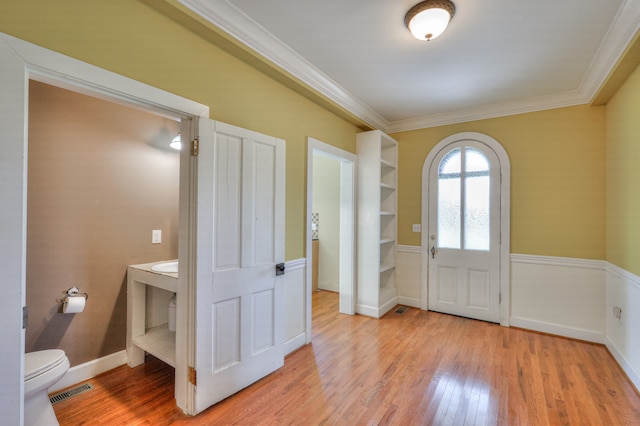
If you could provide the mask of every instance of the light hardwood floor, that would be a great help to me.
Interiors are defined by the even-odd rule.
[[[95,388],[54,406],[61,425],[183,425],[257,424],[344,425],[350,424],[445,425],[640,425],[640,396],[608,352],[605,347],[447,315],[410,309],[403,314],[392,312],[380,320],[339,314],[337,294],[320,291],[313,294],[313,343],[287,357],[283,368],[195,417],[184,416],[176,407],[173,397],[173,369],[151,357],[144,365],[133,369],[123,366],[90,380]]]

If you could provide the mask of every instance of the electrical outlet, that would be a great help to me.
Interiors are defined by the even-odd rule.
[[[412,232],[418,233],[421,232],[421,224],[413,224],[412,227]]]
[[[162,231],[160,230],[152,230],[152,244],[157,244],[161,243],[162,239]]]
[[[619,320],[621,319],[621,315],[622,311],[621,308],[616,306],[617,307],[613,307],[613,313],[614,317],[618,319]]]

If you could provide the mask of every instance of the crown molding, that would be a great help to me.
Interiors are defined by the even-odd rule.
[[[177,0],[183,6],[196,13],[284,71],[295,77],[315,91],[351,113],[368,125],[374,128],[384,128],[388,127],[388,121],[331,79],[303,57],[229,2],[225,0]]]
[[[597,52],[583,80],[580,85],[580,91],[591,102],[614,70],[633,41],[640,28],[640,1],[636,0],[625,0],[619,10],[615,18]]]
[[[627,48],[640,28],[640,0],[625,0],[604,39],[585,76],[576,90],[515,101],[477,107],[390,122],[323,73],[312,64],[252,19],[226,0],[176,0],[183,6],[202,17],[234,38],[262,57],[340,107],[349,112],[369,126],[376,128],[388,133],[392,133],[519,114],[590,103],[616,66]]]
[[[576,91],[562,93],[516,101],[475,107],[444,113],[432,114],[409,119],[390,122],[387,131],[393,133],[408,131],[459,123],[475,121],[544,110],[584,104],[589,102],[589,98]]]

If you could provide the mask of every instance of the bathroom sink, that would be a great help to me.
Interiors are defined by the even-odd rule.
[[[177,273],[178,271],[178,261],[168,261],[170,262],[165,262],[156,264],[151,267],[151,270],[156,272],[171,273]]]

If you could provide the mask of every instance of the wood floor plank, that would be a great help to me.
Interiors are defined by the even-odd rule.
[[[226,424],[259,425],[341,425],[364,424],[399,425],[449,424],[454,425],[640,425],[640,396],[604,346],[546,335],[412,308],[401,314],[391,312],[380,320],[338,314],[338,295],[327,292],[315,292],[313,303],[313,343],[287,356],[284,367],[195,417],[186,416],[177,408],[173,397],[174,373],[172,368],[150,356],[145,364],[133,369],[123,366],[90,380],[95,389],[54,405],[61,426],[90,425],[211,425]]]

